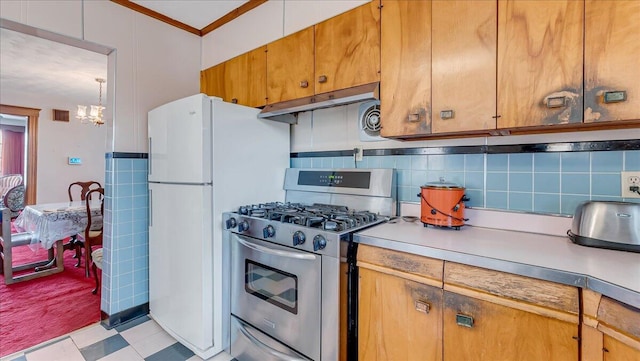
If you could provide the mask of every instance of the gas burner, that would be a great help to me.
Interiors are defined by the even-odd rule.
[[[309,204],[272,202],[243,206],[239,208],[238,213],[242,215],[247,215],[252,217],[268,219],[267,220],[293,224],[303,227],[315,228],[330,231],[339,232],[352,229],[372,223],[378,220],[377,214],[366,211],[354,211],[345,206],[340,206],[324,204]]]

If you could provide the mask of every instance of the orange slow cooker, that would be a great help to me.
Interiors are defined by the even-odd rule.
[[[421,186],[421,193],[418,195],[421,199],[421,221],[426,228],[429,225],[454,228],[459,229],[467,219],[464,218],[465,201],[469,200],[464,194],[465,188],[456,184],[441,181],[429,183]]]

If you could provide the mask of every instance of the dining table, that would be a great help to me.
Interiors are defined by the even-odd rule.
[[[88,219],[85,201],[70,201],[65,202],[30,205],[26,206],[14,222],[15,227],[19,231],[32,233],[31,249],[36,252],[40,249],[46,249],[49,253],[49,264],[36,268],[36,271],[46,270],[54,267],[59,270],[63,270],[62,252],[67,249],[75,249],[75,235],[83,235]],[[92,221],[91,229],[98,229],[102,227],[103,219],[100,200],[94,200],[89,203]],[[63,246],[63,240],[69,237],[73,237],[71,242]],[[54,257],[54,247],[58,250],[58,255]]]

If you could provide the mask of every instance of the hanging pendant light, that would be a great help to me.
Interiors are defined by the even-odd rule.
[[[91,105],[88,115],[87,113],[87,106],[83,105],[78,105],[76,118],[80,120],[82,123],[86,123],[90,122],[97,126],[104,124],[103,113],[104,107],[101,102],[102,94],[102,84],[106,82],[106,80],[101,78],[94,79],[99,83],[99,100],[98,105]]]

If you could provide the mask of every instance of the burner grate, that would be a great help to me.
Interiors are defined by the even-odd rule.
[[[366,211],[353,211],[345,206],[341,206],[322,204],[317,204],[306,205],[298,203],[289,203],[274,202],[268,203],[240,206],[237,213],[254,217],[261,218],[308,227],[338,232],[348,230],[374,222],[378,220],[378,215],[374,213]]]

